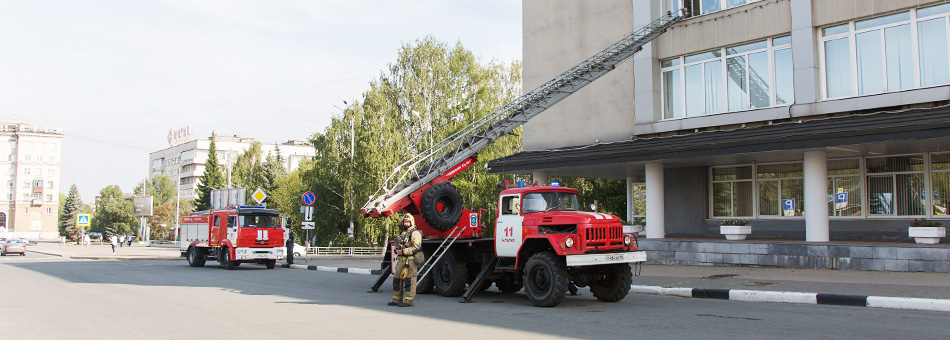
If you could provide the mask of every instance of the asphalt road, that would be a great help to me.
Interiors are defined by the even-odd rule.
[[[833,306],[759,303],[643,295],[631,295],[619,303],[600,303],[582,288],[581,296],[569,297],[556,308],[535,308],[522,294],[504,295],[492,289],[476,296],[477,304],[459,304],[458,299],[431,295],[419,296],[416,308],[386,307],[391,295],[388,282],[383,293],[365,293],[375,278],[365,275],[285,269],[268,270],[259,265],[245,264],[231,272],[212,264],[204,268],[191,268],[183,261],[86,261],[28,257],[22,260],[0,262],[0,329],[4,338],[137,339],[266,338],[377,339],[404,338],[495,339],[499,338],[694,339],[780,339],[795,338],[946,339],[950,313],[928,312]]]

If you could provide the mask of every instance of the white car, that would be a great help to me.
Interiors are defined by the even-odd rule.
[[[307,247],[294,243],[293,254],[294,252],[293,256],[296,258],[303,258],[307,257]]]

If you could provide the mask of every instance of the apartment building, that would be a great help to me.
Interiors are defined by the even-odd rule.
[[[39,128],[23,123],[0,122],[0,176],[6,179],[0,195],[0,237],[17,237],[31,239],[56,239],[58,235],[58,213],[61,164],[61,151],[64,135],[60,129]]]
[[[178,182],[181,197],[185,199],[195,199],[197,186],[204,171],[210,148],[210,139],[196,139],[186,138],[182,142],[170,137],[169,141],[170,147],[149,154],[149,170],[148,174],[150,179],[160,174],[164,174],[174,183]],[[263,144],[261,148],[262,154],[262,159],[279,151],[284,169],[288,171],[296,170],[303,161],[315,156],[315,149],[308,142],[290,140],[280,144]],[[254,138],[236,136],[215,136],[215,144],[218,162],[226,169],[255,142]],[[226,176],[230,175],[225,171]]]
[[[645,216],[647,239],[681,235],[717,235],[724,219],[751,219],[755,235],[807,240],[907,238],[907,228],[913,219],[926,218],[950,221],[950,106],[950,5],[944,1],[900,0],[610,0],[601,1],[523,0],[524,89],[533,88],[663,15],[685,9],[691,14],[619,67],[524,125],[524,152],[489,162],[492,171],[526,175],[545,183],[550,176],[624,179],[628,183],[628,207],[639,199],[646,199],[646,211],[628,211],[627,220]],[[635,186],[646,186],[646,197],[632,195]]]

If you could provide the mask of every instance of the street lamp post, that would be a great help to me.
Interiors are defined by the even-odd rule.
[[[176,189],[176,215],[175,225],[176,229],[175,233],[176,237],[176,243],[180,242],[180,210],[181,172],[183,168],[182,159],[181,155],[185,152],[180,152],[178,160],[178,169],[177,173],[178,177]]]

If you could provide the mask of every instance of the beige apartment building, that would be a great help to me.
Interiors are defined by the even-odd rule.
[[[150,179],[160,174],[164,174],[174,183],[179,183],[180,196],[185,199],[194,199],[199,180],[203,173],[210,147],[210,139],[200,139],[186,138],[182,142],[169,138],[170,147],[149,154],[149,170],[148,174]],[[269,155],[279,153],[283,161],[283,168],[289,172],[297,169],[302,161],[315,156],[315,149],[307,142],[292,140],[278,144],[262,144],[262,159]],[[215,136],[215,144],[219,163],[226,168],[231,164],[255,142],[254,138],[236,136]],[[248,188],[251,192],[256,188]]]
[[[58,235],[58,214],[62,142],[64,135],[60,129],[39,128],[23,123],[1,122],[0,127],[0,175],[5,178],[4,189],[0,191],[0,237],[17,237],[31,239],[56,239]]]
[[[524,125],[524,152],[489,162],[491,171],[522,174],[544,182],[551,176],[610,178],[628,181],[628,221],[645,216],[647,239],[718,236],[724,219],[749,219],[754,235],[815,242],[854,239],[908,239],[908,227],[913,219],[926,218],[950,222],[950,101],[950,5],[944,1],[906,0],[605,0],[601,1],[523,0],[524,89],[532,89],[661,16],[687,9],[688,16],[612,71]],[[646,211],[633,211],[634,200],[646,199]],[[646,186],[645,198],[630,194],[635,186]]]

